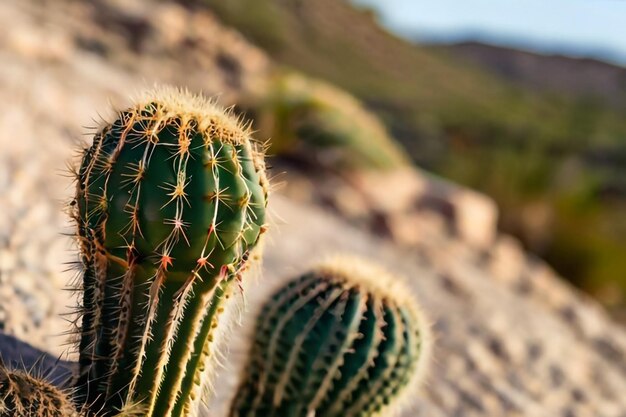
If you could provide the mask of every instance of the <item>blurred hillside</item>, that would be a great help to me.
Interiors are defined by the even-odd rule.
[[[589,58],[575,58],[559,55],[544,55],[532,52],[475,42],[463,42],[457,44],[431,45],[429,49],[446,53],[453,59],[461,58],[516,84],[523,88],[531,89],[548,94],[558,94],[574,100],[586,98],[611,105],[618,111],[626,107],[626,68]]]
[[[485,192],[496,200],[501,209],[500,228],[520,238],[528,249],[545,258],[561,273],[599,298],[606,304],[618,308],[625,304],[626,224],[623,209],[626,204],[626,183],[621,173],[626,157],[626,122],[622,115],[626,106],[625,69],[596,61],[544,56],[482,45],[460,45],[448,47],[413,45],[392,35],[380,28],[372,11],[357,9],[345,1],[329,0],[304,1],[300,0],[185,0],[196,7],[208,6],[225,22],[236,27],[250,40],[263,48],[279,63],[328,80],[356,95],[380,116],[417,164],[443,176]]]

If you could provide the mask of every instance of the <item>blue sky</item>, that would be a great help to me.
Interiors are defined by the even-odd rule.
[[[494,43],[534,49],[541,51],[600,57],[626,64],[626,0],[408,0],[352,0],[358,4],[364,4],[378,9],[385,25],[403,35],[419,39],[463,40],[469,38],[476,38]]]

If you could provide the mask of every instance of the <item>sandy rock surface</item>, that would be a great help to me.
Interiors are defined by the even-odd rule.
[[[323,255],[344,251],[365,255],[406,278],[431,320],[437,341],[429,380],[406,415],[434,416],[625,417],[626,409],[626,333],[595,304],[565,284],[544,263],[525,254],[514,239],[475,227],[474,216],[487,226],[496,222],[488,200],[467,191],[471,205],[464,205],[462,194],[454,193],[446,204],[433,204],[423,209],[424,194],[409,197],[406,208],[385,209],[379,214],[387,232],[377,239],[357,218],[366,217],[368,208],[384,206],[363,198],[363,193],[340,181],[316,183],[294,176],[300,194],[286,186],[282,195],[275,195],[271,207],[275,220],[269,236],[262,278],[247,288],[248,312],[243,318],[248,332],[260,300],[281,282],[294,276]],[[63,345],[68,324],[60,315],[71,311],[74,300],[63,290],[75,274],[64,263],[76,260],[71,238],[62,234],[73,232],[62,209],[72,194],[71,179],[63,176],[66,163],[100,116],[109,116],[109,102],[123,103],[127,95],[159,80],[219,95],[225,104],[233,103],[242,91],[256,89],[271,65],[265,56],[232,30],[223,27],[208,13],[193,15],[180,6],[165,2],[149,7],[146,1],[115,2],[111,1],[80,2],[7,0],[0,2],[0,134],[0,324],[2,330],[65,359],[73,357]],[[219,416],[234,388],[247,347],[240,337],[228,343],[227,367],[218,380],[219,396],[209,415]],[[327,210],[303,191],[326,187],[325,194],[340,192],[358,202]],[[452,220],[446,210],[451,205],[469,209]],[[475,214],[482,205],[490,211]],[[29,353],[25,347],[12,352]]]
[[[378,239],[317,208],[303,207],[279,196],[274,196],[272,210],[281,217],[269,235],[262,277],[257,284],[247,289],[248,312],[243,318],[245,337],[235,337],[227,355],[227,370],[221,374],[217,384],[219,401],[214,415],[222,415],[223,400],[233,393],[240,367],[245,365],[246,343],[241,341],[252,332],[249,328],[263,299],[285,280],[296,276],[317,259],[341,253],[358,254],[380,263],[406,279],[430,319],[435,336],[434,356],[428,381],[421,394],[416,392],[413,408],[402,415],[411,416],[624,416],[626,411],[626,378],[625,337],[623,329],[611,323],[603,312],[565,286],[541,264],[526,265],[515,283],[495,274],[495,263],[472,258],[438,236],[428,233],[423,239],[430,242],[421,245],[422,255],[414,249],[403,248]],[[552,291],[555,299],[543,294]]]

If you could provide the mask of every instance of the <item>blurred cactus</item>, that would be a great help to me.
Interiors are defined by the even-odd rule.
[[[99,415],[139,413],[143,416],[195,416],[200,389],[211,370],[210,343],[216,336],[217,316],[222,311],[221,300],[228,297],[229,284],[240,277],[265,228],[265,210],[268,192],[262,154],[251,141],[248,130],[229,115],[204,99],[178,90],[165,88],[153,91],[131,108],[118,114],[117,120],[101,128],[94,138],[93,145],[85,150],[77,176],[77,189],[73,213],[78,226],[78,235],[84,270],[81,287],[83,294],[79,350],[80,376],[76,386],[78,399]]]
[[[279,290],[264,306],[256,324],[254,343],[242,383],[235,397],[230,413],[230,417],[310,417],[357,417],[391,415],[403,406],[403,398],[419,380],[430,341],[427,327],[408,290],[397,279],[359,259],[347,258],[321,265]]]
[[[364,168],[389,169],[407,165],[408,159],[403,150],[389,135],[384,126],[376,116],[367,111],[357,99],[337,88],[323,82],[292,73],[280,73],[274,77],[264,94],[258,94],[248,105],[250,113],[254,115],[261,137],[272,137],[271,152],[276,154],[305,156],[309,161],[313,154],[325,164],[338,168]]]
[[[7,369],[0,361],[0,417],[78,417],[79,414],[75,408],[73,403],[66,393],[60,390],[42,378],[38,378],[23,371]]]

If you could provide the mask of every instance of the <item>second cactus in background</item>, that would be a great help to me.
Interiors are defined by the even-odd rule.
[[[347,258],[323,264],[290,283],[273,295],[263,308],[255,327],[255,337],[243,380],[232,404],[230,417],[365,417],[391,414],[403,404],[402,397],[411,392],[420,379],[430,341],[428,328],[409,291],[399,280],[376,267],[356,258]]]
[[[365,108],[363,104],[346,92],[327,83],[295,73],[279,72],[271,80],[266,90],[254,97],[249,97],[242,107],[250,114],[254,116],[255,126],[259,131],[261,136],[272,138],[270,152],[279,156],[295,158],[309,164],[317,163],[328,169],[339,170],[370,169],[383,171],[406,167],[409,163],[409,159],[404,150],[390,135],[382,122]]]

